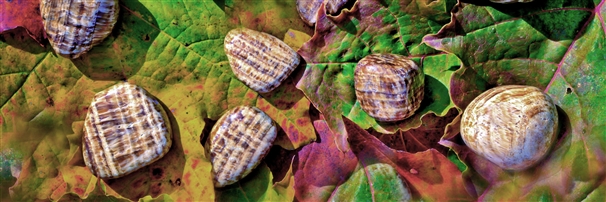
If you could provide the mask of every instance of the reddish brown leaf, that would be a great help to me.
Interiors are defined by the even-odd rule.
[[[40,14],[39,1],[33,0],[7,0],[3,1],[0,1],[0,33],[20,27],[24,27],[29,35],[34,39],[35,39],[40,45],[45,36],[42,22],[42,18]]]
[[[349,147],[342,151],[337,146],[337,138],[340,134],[333,133],[329,128],[325,120],[318,120],[313,123],[319,136],[319,140],[303,147],[298,153],[293,166],[295,169],[294,175],[295,179],[295,198],[300,201],[326,201],[334,190],[336,186],[343,183],[353,172],[358,162],[354,154]]]
[[[349,119],[343,118],[349,135],[348,139],[354,152],[364,167],[376,163],[385,163],[394,167],[397,171],[408,183],[412,193],[413,199],[418,200],[440,201],[455,200],[469,201],[474,199],[466,189],[462,175],[458,168],[443,155],[433,148],[422,152],[412,153],[394,150],[388,147],[375,137],[371,135],[366,131],[362,129]]]
[[[442,117],[432,113],[428,114],[422,118],[422,126],[404,132],[399,130],[396,134],[384,134],[371,130],[370,133],[392,149],[400,150],[410,152],[412,153],[424,151],[428,149],[435,149],[445,155],[449,149],[437,143],[443,136],[446,126],[459,114],[457,108],[452,108]]]

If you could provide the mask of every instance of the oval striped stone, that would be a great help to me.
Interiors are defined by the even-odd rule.
[[[266,93],[271,91],[278,87],[294,70],[300,62],[298,54],[284,42],[273,36],[266,33],[256,31],[245,28],[238,28],[230,31],[226,36],[224,42],[224,48],[233,72],[238,79],[254,90],[261,93]]]
[[[461,120],[461,135],[467,146],[476,153],[504,169],[513,170],[523,170],[534,165],[547,155],[549,150],[556,140],[558,127],[558,116],[556,108],[551,97],[543,92],[538,88],[531,86],[507,85],[493,88],[486,91],[474,99],[465,110]]]
[[[40,10],[43,20],[43,24],[47,35],[52,46],[57,54],[74,59],[87,52],[94,46],[102,42],[111,32],[118,18],[119,9],[118,0],[40,0]]]
[[[357,98],[360,102],[362,109],[372,117],[379,121],[397,121],[405,119],[413,115],[416,110],[420,107],[424,94],[424,72],[412,61],[403,56],[394,54],[372,54],[365,57],[359,61],[354,72],[354,77],[355,91]]]
[[[85,120],[83,142],[83,154],[85,163],[92,173],[101,178],[117,178],[133,172],[158,160],[168,152],[172,144],[170,124],[167,120],[167,115],[160,104],[155,98],[148,96],[146,91],[135,85],[126,82],[122,82],[96,94],[90,106]]]
[[[277,129],[270,117],[261,110],[255,107],[245,106],[239,106],[225,113],[212,128],[208,143],[210,152],[210,160],[213,167],[212,172],[215,187],[223,187],[232,184],[245,177],[257,166],[267,153],[271,147],[277,135]]]

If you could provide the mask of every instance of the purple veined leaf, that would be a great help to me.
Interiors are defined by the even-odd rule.
[[[320,119],[313,122],[315,129],[318,133],[318,137],[317,141],[311,143],[300,150],[295,158],[294,168],[294,186],[296,199],[300,201],[325,201],[329,199],[337,186],[345,182],[354,171],[358,162],[354,154],[349,147],[342,149],[337,146],[340,143],[336,142],[339,135],[330,130],[325,120]]]
[[[397,183],[394,173],[390,174],[378,174],[369,170],[373,165],[384,164],[395,169],[398,177],[409,191],[413,200],[444,200],[449,199],[472,200],[473,196],[467,192],[461,173],[457,167],[444,156],[434,149],[430,149],[416,153],[411,153],[392,149],[348,119],[344,118],[349,138],[351,149],[343,150],[337,147],[337,134],[330,130],[326,121],[322,119],[314,121],[314,125],[319,135],[318,141],[302,148],[297,155],[295,162],[295,181],[296,199],[300,201],[323,201],[353,197],[366,200],[404,196],[398,194],[406,191],[391,193],[386,192],[383,183]],[[372,182],[378,177],[390,178],[389,182]],[[356,190],[356,196],[346,196],[342,194],[349,193]]]

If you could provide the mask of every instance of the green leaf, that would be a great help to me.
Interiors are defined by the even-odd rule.
[[[334,17],[328,16],[321,10],[317,21],[315,35],[298,51],[307,62],[307,66],[303,77],[297,85],[311,101],[326,117],[330,127],[336,131],[344,131],[341,116],[346,116],[365,129],[370,127],[382,133],[393,133],[399,130],[406,130],[420,126],[422,117],[429,113],[433,113],[443,116],[453,106],[448,95],[450,76],[460,65],[459,60],[452,55],[444,54],[421,43],[423,35],[436,32],[443,24],[447,23],[449,16],[448,12],[451,5],[446,1],[435,1],[431,2],[419,1],[357,1],[351,10],[345,10],[338,16]],[[370,53],[393,53],[407,56],[421,66],[426,75],[425,91],[425,97],[421,106],[414,116],[403,121],[392,123],[380,123],[363,111],[355,96],[353,76],[355,67],[358,61]]]
[[[464,181],[464,179],[456,165],[449,161],[445,156],[434,149],[428,149],[422,152],[412,153],[393,149],[388,147],[378,139],[367,132],[348,119],[344,119],[348,134],[348,140],[354,153],[362,166],[371,165],[379,163],[387,164],[395,168],[398,174],[406,181],[412,195],[413,200],[435,201],[454,200],[468,201],[474,198],[470,191],[472,191]]]
[[[319,140],[308,145],[299,150],[296,155],[294,164],[295,170],[294,174],[296,197],[297,201],[327,201],[335,190],[337,186],[345,182],[352,174],[359,163],[355,155],[349,147],[341,149],[338,146],[339,142],[337,142],[338,138],[341,134],[336,133],[329,128],[325,120],[320,115],[321,119],[313,122],[316,132],[317,130]]]
[[[388,164],[378,163],[376,164],[372,164],[358,170],[344,183],[338,187],[330,201],[411,201],[411,194],[406,185],[401,179],[394,168]]]
[[[560,140],[547,158],[537,166],[522,172],[506,172],[486,160],[468,151],[465,145],[457,145],[455,136],[446,137],[443,143],[456,151],[460,158],[470,168],[463,173],[475,184],[481,200],[577,200],[585,198],[601,181],[600,177],[606,173],[602,165],[606,164],[603,155],[606,151],[606,120],[603,115],[606,111],[602,103],[606,95],[606,91],[602,90],[606,83],[606,73],[602,67],[606,65],[606,28],[602,17],[606,12],[604,1],[536,1],[525,7],[510,5],[477,5],[461,3],[456,6],[451,23],[447,25],[436,35],[425,36],[424,40],[429,46],[457,55],[465,66],[455,72],[452,79],[450,93],[455,104],[463,110],[473,98],[485,90],[495,86],[511,84],[520,84],[540,87],[552,97],[560,109]]]
[[[48,44],[43,48],[30,38],[16,32],[6,32],[0,35],[0,76],[3,82],[0,86],[0,121],[2,149],[15,149],[23,154],[25,169],[13,190],[23,194],[13,200],[60,199],[95,198],[101,198],[137,200],[146,196],[154,198],[166,193],[171,199],[189,201],[214,199],[215,193],[211,178],[211,165],[205,155],[201,142],[206,124],[205,119],[216,120],[227,110],[240,105],[256,106],[259,95],[234,77],[223,49],[223,38],[230,29],[243,26],[270,33],[281,38],[290,29],[311,33],[311,29],[300,20],[295,8],[295,2],[269,1],[192,1],[171,0],[167,1],[120,1],[120,17],[111,35],[80,58],[72,60],[56,55]],[[168,112],[174,135],[173,146],[168,154],[152,164],[124,177],[113,180],[100,180],[101,189],[90,192],[87,182],[82,184],[64,181],[72,175],[40,175],[27,174],[41,170],[56,173],[63,169],[91,172],[86,169],[71,167],[62,168],[56,161],[38,165],[30,157],[34,154],[63,159],[63,155],[75,155],[72,160],[62,160],[61,163],[84,166],[79,150],[82,128],[69,128],[73,125],[81,125],[94,94],[122,80],[126,80],[143,88],[159,99]],[[296,126],[297,130],[307,130],[311,126],[305,126],[305,118],[294,117],[303,115],[308,111],[309,103],[297,98],[298,107],[286,108],[278,104],[293,97],[283,98],[279,93],[262,95],[278,108],[283,121]],[[65,138],[70,145],[52,150],[39,148],[54,135]],[[314,139],[306,133],[298,138],[292,138],[293,148],[299,147]],[[37,121],[42,119],[55,124],[37,126]],[[81,193],[75,188],[86,188],[86,192]],[[42,128],[33,133],[34,126]],[[53,192],[58,187],[65,190]]]
[[[248,176],[236,183],[217,190],[217,200],[220,201],[292,201],[294,198],[294,179],[292,175],[292,167],[286,175],[285,179],[275,184],[272,184],[273,176],[269,168],[265,163],[261,163],[258,167],[251,172]]]

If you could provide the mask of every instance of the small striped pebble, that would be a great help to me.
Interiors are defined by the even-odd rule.
[[[534,165],[547,155],[551,147],[556,142],[558,125],[558,116],[556,108],[550,96],[544,93],[538,88],[532,86],[506,85],[489,89],[474,99],[466,108],[461,120],[461,135],[467,146],[477,154],[489,160],[505,170],[523,170]]]
[[[224,48],[228,57],[229,63],[236,77],[252,89],[261,93],[266,93],[271,91],[278,87],[294,70],[300,62],[298,54],[284,42],[273,36],[266,33],[260,32],[245,28],[238,28],[230,31],[226,36],[224,42]]]
[[[365,57],[359,61],[354,72],[355,93],[361,104],[362,109],[372,117],[379,121],[397,121],[405,119],[413,115],[415,111],[419,108],[424,95],[424,73],[414,62],[401,55],[389,54],[373,54]]]
[[[128,174],[148,165],[164,156],[172,145],[170,125],[167,121],[167,115],[158,101],[147,95],[146,91],[135,85],[126,82],[122,82],[96,94],[90,106],[85,120],[83,142],[83,150],[84,162],[91,172],[101,178],[117,178]]]
[[[221,117],[211,130],[210,139],[210,160],[213,167],[212,172],[215,187],[223,187],[234,183],[248,175],[257,166],[267,153],[272,145],[277,135],[277,129],[270,117],[258,108],[246,106],[239,106],[229,111]]]
[[[117,22],[119,10],[118,0],[41,0],[40,5],[40,10],[43,20],[44,27],[49,40],[55,51],[60,55],[74,59],[87,52],[94,46],[102,42],[106,37],[110,35],[115,24]]]

